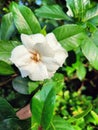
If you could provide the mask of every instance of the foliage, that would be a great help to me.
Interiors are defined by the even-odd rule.
[[[97,2],[88,0],[68,0],[64,1],[54,0],[49,1],[47,0],[42,0],[40,4],[36,1],[31,1],[27,0],[29,1],[10,2],[7,6],[3,5],[5,10],[5,15],[2,11],[1,21],[0,34],[0,97],[0,130],[94,130],[98,128],[98,90],[97,86],[98,76],[98,36],[97,38],[98,30],[98,6]],[[63,66],[56,72],[52,78],[42,81],[32,81],[28,78],[22,78],[19,71],[16,66],[11,63],[10,59],[12,50],[17,46],[21,45],[20,36],[22,33],[27,34],[32,34],[41,33],[45,35],[49,32],[53,32],[63,48],[67,50],[69,55]],[[30,102],[30,108],[33,116],[28,119],[23,120],[19,119],[16,115],[16,111],[28,104]]]

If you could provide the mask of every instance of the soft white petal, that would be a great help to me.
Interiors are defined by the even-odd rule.
[[[35,51],[40,52],[38,53],[42,56],[47,56],[52,57],[56,54],[54,52],[47,43],[41,43],[43,44],[37,43],[33,48],[33,50],[37,50]]]
[[[42,61],[46,66],[48,71],[50,72],[54,72],[55,71],[60,67],[56,60],[52,57],[42,57]]]
[[[39,62],[37,63],[32,61],[32,63],[26,66],[21,67],[20,70],[23,78],[24,77],[28,75],[30,79],[34,81],[43,80],[49,78],[48,72],[46,67],[43,63]]]
[[[64,50],[60,50],[56,51],[54,59],[56,60],[56,61],[60,66],[61,67],[65,61],[68,56],[68,53],[63,49]]]
[[[13,63],[18,67],[26,65],[30,63],[31,61],[31,57],[30,59],[31,55],[28,51],[24,46],[25,45],[20,45],[16,47],[15,47],[12,52],[11,54],[11,58],[10,59],[12,62]]]
[[[57,49],[61,48],[61,46],[57,40],[54,34],[52,33],[50,33],[46,35],[46,40],[48,44],[53,50],[57,50]]]
[[[30,74],[29,77],[30,79],[35,81],[47,79],[49,78],[48,72],[46,67],[43,63],[39,62],[41,63],[36,64],[36,68],[33,72],[32,74],[31,72],[31,76]]]
[[[36,34],[32,35],[21,34],[21,38],[22,42],[27,49],[32,50],[34,45],[38,43],[44,43],[45,42],[45,38],[44,35],[40,34]]]

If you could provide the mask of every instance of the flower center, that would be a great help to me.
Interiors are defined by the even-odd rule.
[[[39,62],[40,60],[40,56],[38,52],[29,52],[32,54],[31,59],[36,62]]]

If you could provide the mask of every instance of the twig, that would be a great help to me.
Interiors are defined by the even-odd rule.
[[[12,75],[8,80],[7,78],[7,80],[0,83],[0,87],[1,87],[5,85],[10,82],[13,78],[17,77],[17,74]]]

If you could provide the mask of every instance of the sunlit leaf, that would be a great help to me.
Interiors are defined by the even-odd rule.
[[[96,69],[98,70],[98,48],[94,43],[92,40],[93,39],[88,38],[86,39],[85,39],[82,45],[82,51],[84,55],[89,61],[92,66]]]
[[[53,19],[60,20],[64,19],[65,20],[71,20],[70,17],[69,17],[63,12],[62,8],[58,5],[52,5],[50,6],[46,5],[48,6],[43,6],[40,8],[36,10],[36,15],[40,17]]]
[[[81,43],[85,36],[85,34],[83,32],[84,28],[78,25],[72,24],[68,24],[66,25],[61,26],[57,28],[53,31],[53,32],[58,40],[61,44],[66,50],[71,50],[77,48]]]
[[[1,39],[4,40],[9,40],[10,38],[13,34],[15,30],[15,25],[14,25],[12,13],[7,13],[9,14],[4,15],[2,19],[1,26]]]
[[[92,109],[92,105],[90,104],[86,110],[85,110],[81,113],[69,119],[68,122],[73,122],[80,118],[82,118],[86,116]]]
[[[78,20],[82,20],[87,9],[90,8],[90,0],[66,0],[68,9],[69,9],[68,12],[68,14],[74,17],[74,18],[78,18]]]
[[[88,20],[92,19],[97,16],[98,16],[98,3],[96,6],[88,10],[85,15],[83,20],[84,22]]]
[[[34,14],[31,10],[31,9],[23,5],[18,5],[14,2],[12,2],[10,7],[11,9],[11,11],[13,15],[14,20],[16,27],[20,33],[31,34],[35,33],[39,33],[41,30],[40,24],[39,23],[36,18]]]

